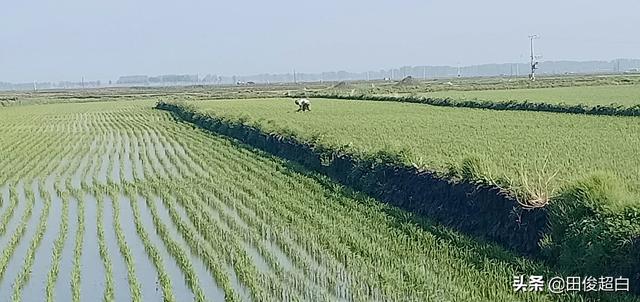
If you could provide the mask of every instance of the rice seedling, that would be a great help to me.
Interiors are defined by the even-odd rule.
[[[80,302],[81,270],[81,261],[85,230],[85,219],[84,221],[85,213],[85,208],[84,203],[80,197],[80,193],[72,189],[72,194],[75,198],[77,202],[77,229],[75,235],[75,243],[73,255],[73,267],[71,281],[72,298],[73,302]]]

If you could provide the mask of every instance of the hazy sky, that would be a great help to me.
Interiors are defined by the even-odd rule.
[[[540,33],[541,39],[536,44],[544,60],[581,60],[625,58],[640,58],[640,1],[636,0],[551,0],[525,1],[510,0],[462,1],[398,0],[334,0],[314,1],[272,0],[268,1],[142,0],[7,0],[0,2],[0,81],[18,82],[68,80],[78,81],[83,74],[87,79],[114,80],[120,75],[186,73],[237,75],[263,73],[310,72],[339,70],[362,71],[410,65],[457,65],[526,61],[529,33]]]

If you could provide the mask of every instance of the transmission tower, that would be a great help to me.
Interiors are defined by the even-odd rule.
[[[530,42],[530,65],[531,71],[529,75],[529,77],[531,81],[535,81],[535,70],[538,69],[538,62],[534,52],[534,39],[539,39],[539,35],[535,34],[529,36]]]

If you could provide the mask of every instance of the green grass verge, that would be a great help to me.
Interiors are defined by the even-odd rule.
[[[419,93],[419,92],[414,95],[433,98],[449,98],[457,100],[481,100],[501,102],[516,101],[523,101],[556,104],[580,104],[593,106],[602,105],[618,104],[624,106],[631,106],[640,104],[640,85],[607,85],[603,86],[562,87],[550,88],[522,89],[486,90],[454,91],[443,91]]]

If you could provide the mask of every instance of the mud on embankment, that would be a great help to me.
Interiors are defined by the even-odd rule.
[[[631,291],[640,293],[640,214],[640,210],[633,208],[620,212],[608,213],[592,206],[591,195],[608,197],[610,192],[602,192],[578,185],[568,192],[566,201],[555,203],[553,207],[527,209],[522,207],[514,197],[496,186],[477,184],[469,181],[445,177],[432,172],[377,158],[365,159],[300,141],[290,137],[267,133],[255,127],[200,113],[186,105],[159,102],[155,108],[170,111],[181,119],[213,132],[230,137],[279,157],[298,163],[310,170],[321,173],[344,185],[419,216],[423,216],[472,236],[494,242],[519,254],[543,259],[566,275],[585,276],[627,276],[631,282]],[[607,185],[595,176],[592,181]]]

